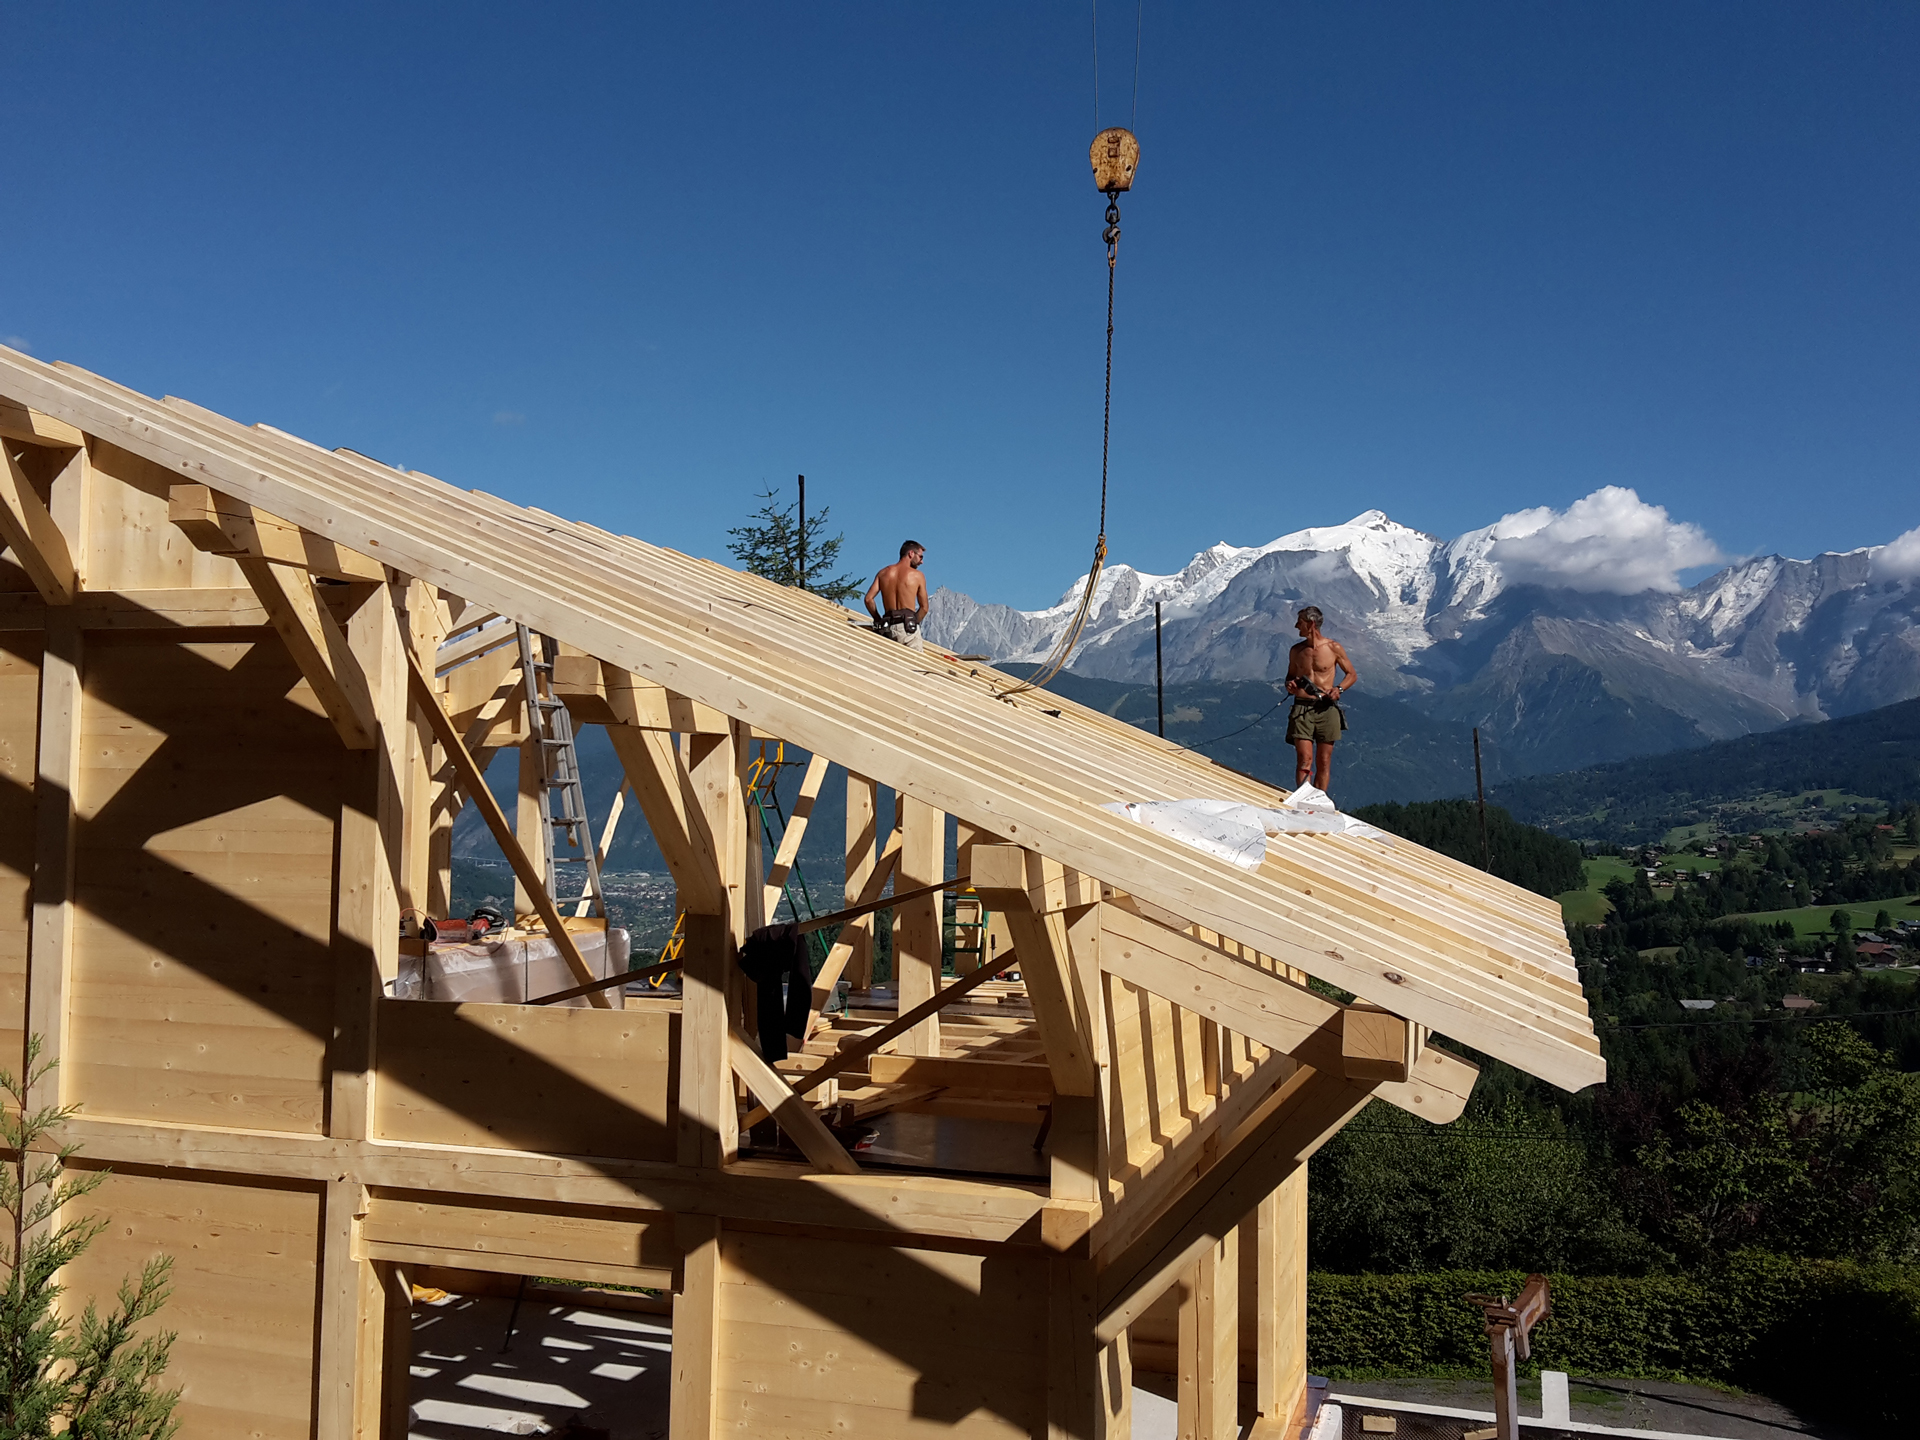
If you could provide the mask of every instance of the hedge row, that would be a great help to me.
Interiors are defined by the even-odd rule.
[[[1707,1273],[1626,1278],[1551,1276],[1552,1317],[1535,1331],[1530,1371],[1545,1368],[1583,1375],[1717,1382],[1752,1388],[1804,1411],[1871,1421],[1920,1420],[1912,1391],[1915,1357],[1920,1355],[1920,1274],[1911,1268],[1791,1259],[1748,1252]],[[1384,1374],[1485,1375],[1489,1361],[1482,1312],[1462,1298],[1471,1293],[1516,1295],[1526,1279],[1522,1272],[1457,1271],[1410,1275],[1309,1275],[1307,1340],[1315,1372],[1348,1379]]]

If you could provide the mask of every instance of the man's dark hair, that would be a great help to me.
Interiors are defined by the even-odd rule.
[[[1323,622],[1323,613],[1317,606],[1309,605],[1301,609],[1297,614],[1297,618],[1317,625]]]
[[[910,551],[917,550],[924,551],[925,547],[919,542],[915,540],[907,540],[902,542],[899,552],[900,558],[904,558]]]

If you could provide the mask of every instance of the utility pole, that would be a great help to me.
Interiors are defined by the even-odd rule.
[[[802,473],[798,478],[798,495],[797,572],[798,588],[806,589],[806,478]]]
[[[1164,686],[1162,656],[1161,623],[1161,602],[1156,600],[1154,606],[1155,626],[1156,685],[1158,734],[1163,739],[1165,734],[1164,699]]]
[[[1483,869],[1491,873],[1490,850],[1487,827],[1480,740],[1478,727],[1474,727],[1472,731],[1476,774],[1476,787],[1478,798],[1479,825],[1483,851]]]

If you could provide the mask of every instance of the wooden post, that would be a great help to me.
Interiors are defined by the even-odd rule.
[[[355,1227],[366,1208],[366,1188],[353,1180],[328,1181],[324,1192],[320,1265],[320,1322],[316,1339],[318,1377],[315,1440],[355,1440],[355,1423],[360,1409],[358,1392],[362,1384],[376,1384],[374,1375],[360,1375],[361,1347],[362,1267],[369,1263],[354,1258]]]
[[[395,589],[382,585],[352,613],[346,624],[347,645],[367,680],[377,731],[373,749],[347,752],[352,775],[339,809],[333,938],[335,1007],[334,1038],[329,1050],[328,1133],[336,1137],[359,1140],[371,1136],[376,1008],[385,981],[398,974],[398,926],[405,865],[403,781],[411,774],[412,731],[403,646],[405,642]]]
[[[72,609],[49,606],[40,672],[34,854],[27,989],[27,1033],[42,1040],[41,1060],[64,1061],[70,1007],[67,1000],[75,922],[73,895],[77,796],[81,752],[83,635]],[[64,1070],[56,1069],[27,1093],[28,1109],[59,1105],[72,1088],[63,1082]]]
[[[1236,1228],[1209,1247],[1198,1259],[1183,1282],[1178,1324],[1178,1434],[1181,1440],[1235,1440],[1238,1434],[1238,1232]]]
[[[1242,1234],[1250,1252],[1242,1269],[1243,1280],[1252,1279],[1252,1291],[1242,1309],[1242,1322],[1251,1329],[1255,1355],[1255,1407],[1261,1418],[1275,1425],[1284,1424],[1301,1408],[1306,1382],[1306,1245],[1307,1169],[1297,1169],[1257,1206]]]
[[[710,870],[708,891],[718,906],[718,914],[687,909],[684,932],[678,1156],[683,1165],[713,1168],[727,1163],[738,1150],[738,1113],[730,1054],[730,1035],[738,939],[733,912],[738,909],[744,868],[744,817],[740,800],[734,740],[730,735],[697,734],[684,737],[691,823],[704,840],[696,847],[703,867]]]
[[[518,748],[518,773],[515,833],[522,849],[551,895],[553,877],[546,873],[545,844],[549,813],[541,763],[541,747],[537,721],[530,721],[530,735]],[[515,917],[531,914],[536,902],[524,883],[516,875],[514,895]]]
[[[877,783],[849,772],[847,779],[845,896],[854,897],[860,894],[875,862],[877,831]],[[853,988],[862,989],[871,986],[873,961],[872,920],[849,925],[841,938],[843,942],[851,941],[851,954],[845,973]]]
[[[894,976],[901,1013],[933,997],[939,985],[942,962],[942,892],[936,892],[896,906]],[[945,813],[907,796],[903,805],[901,858],[895,893],[936,883],[944,877]],[[940,1053],[940,1019],[935,1013],[902,1039],[900,1053],[936,1056]]]
[[[676,1238],[683,1253],[681,1285],[673,1297],[671,1374],[669,1404],[669,1440],[712,1440],[718,1430],[717,1359],[720,1337],[721,1222],[714,1216],[682,1213],[675,1221]]]
[[[409,1270],[400,1264],[380,1262],[377,1267],[384,1289],[383,1343],[381,1355],[380,1440],[407,1440],[410,1427],[410,1386],[413,1339],[412,1322],[412,1288]]]

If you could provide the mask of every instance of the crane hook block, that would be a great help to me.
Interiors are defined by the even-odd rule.
[[[1090,158],[1098,189],[1109,196],[1130,190],[1139,158],[1139,144],[1134,135],[1123,127],[1113,127],[1105,130],[1095,137],[1090,150]]]

